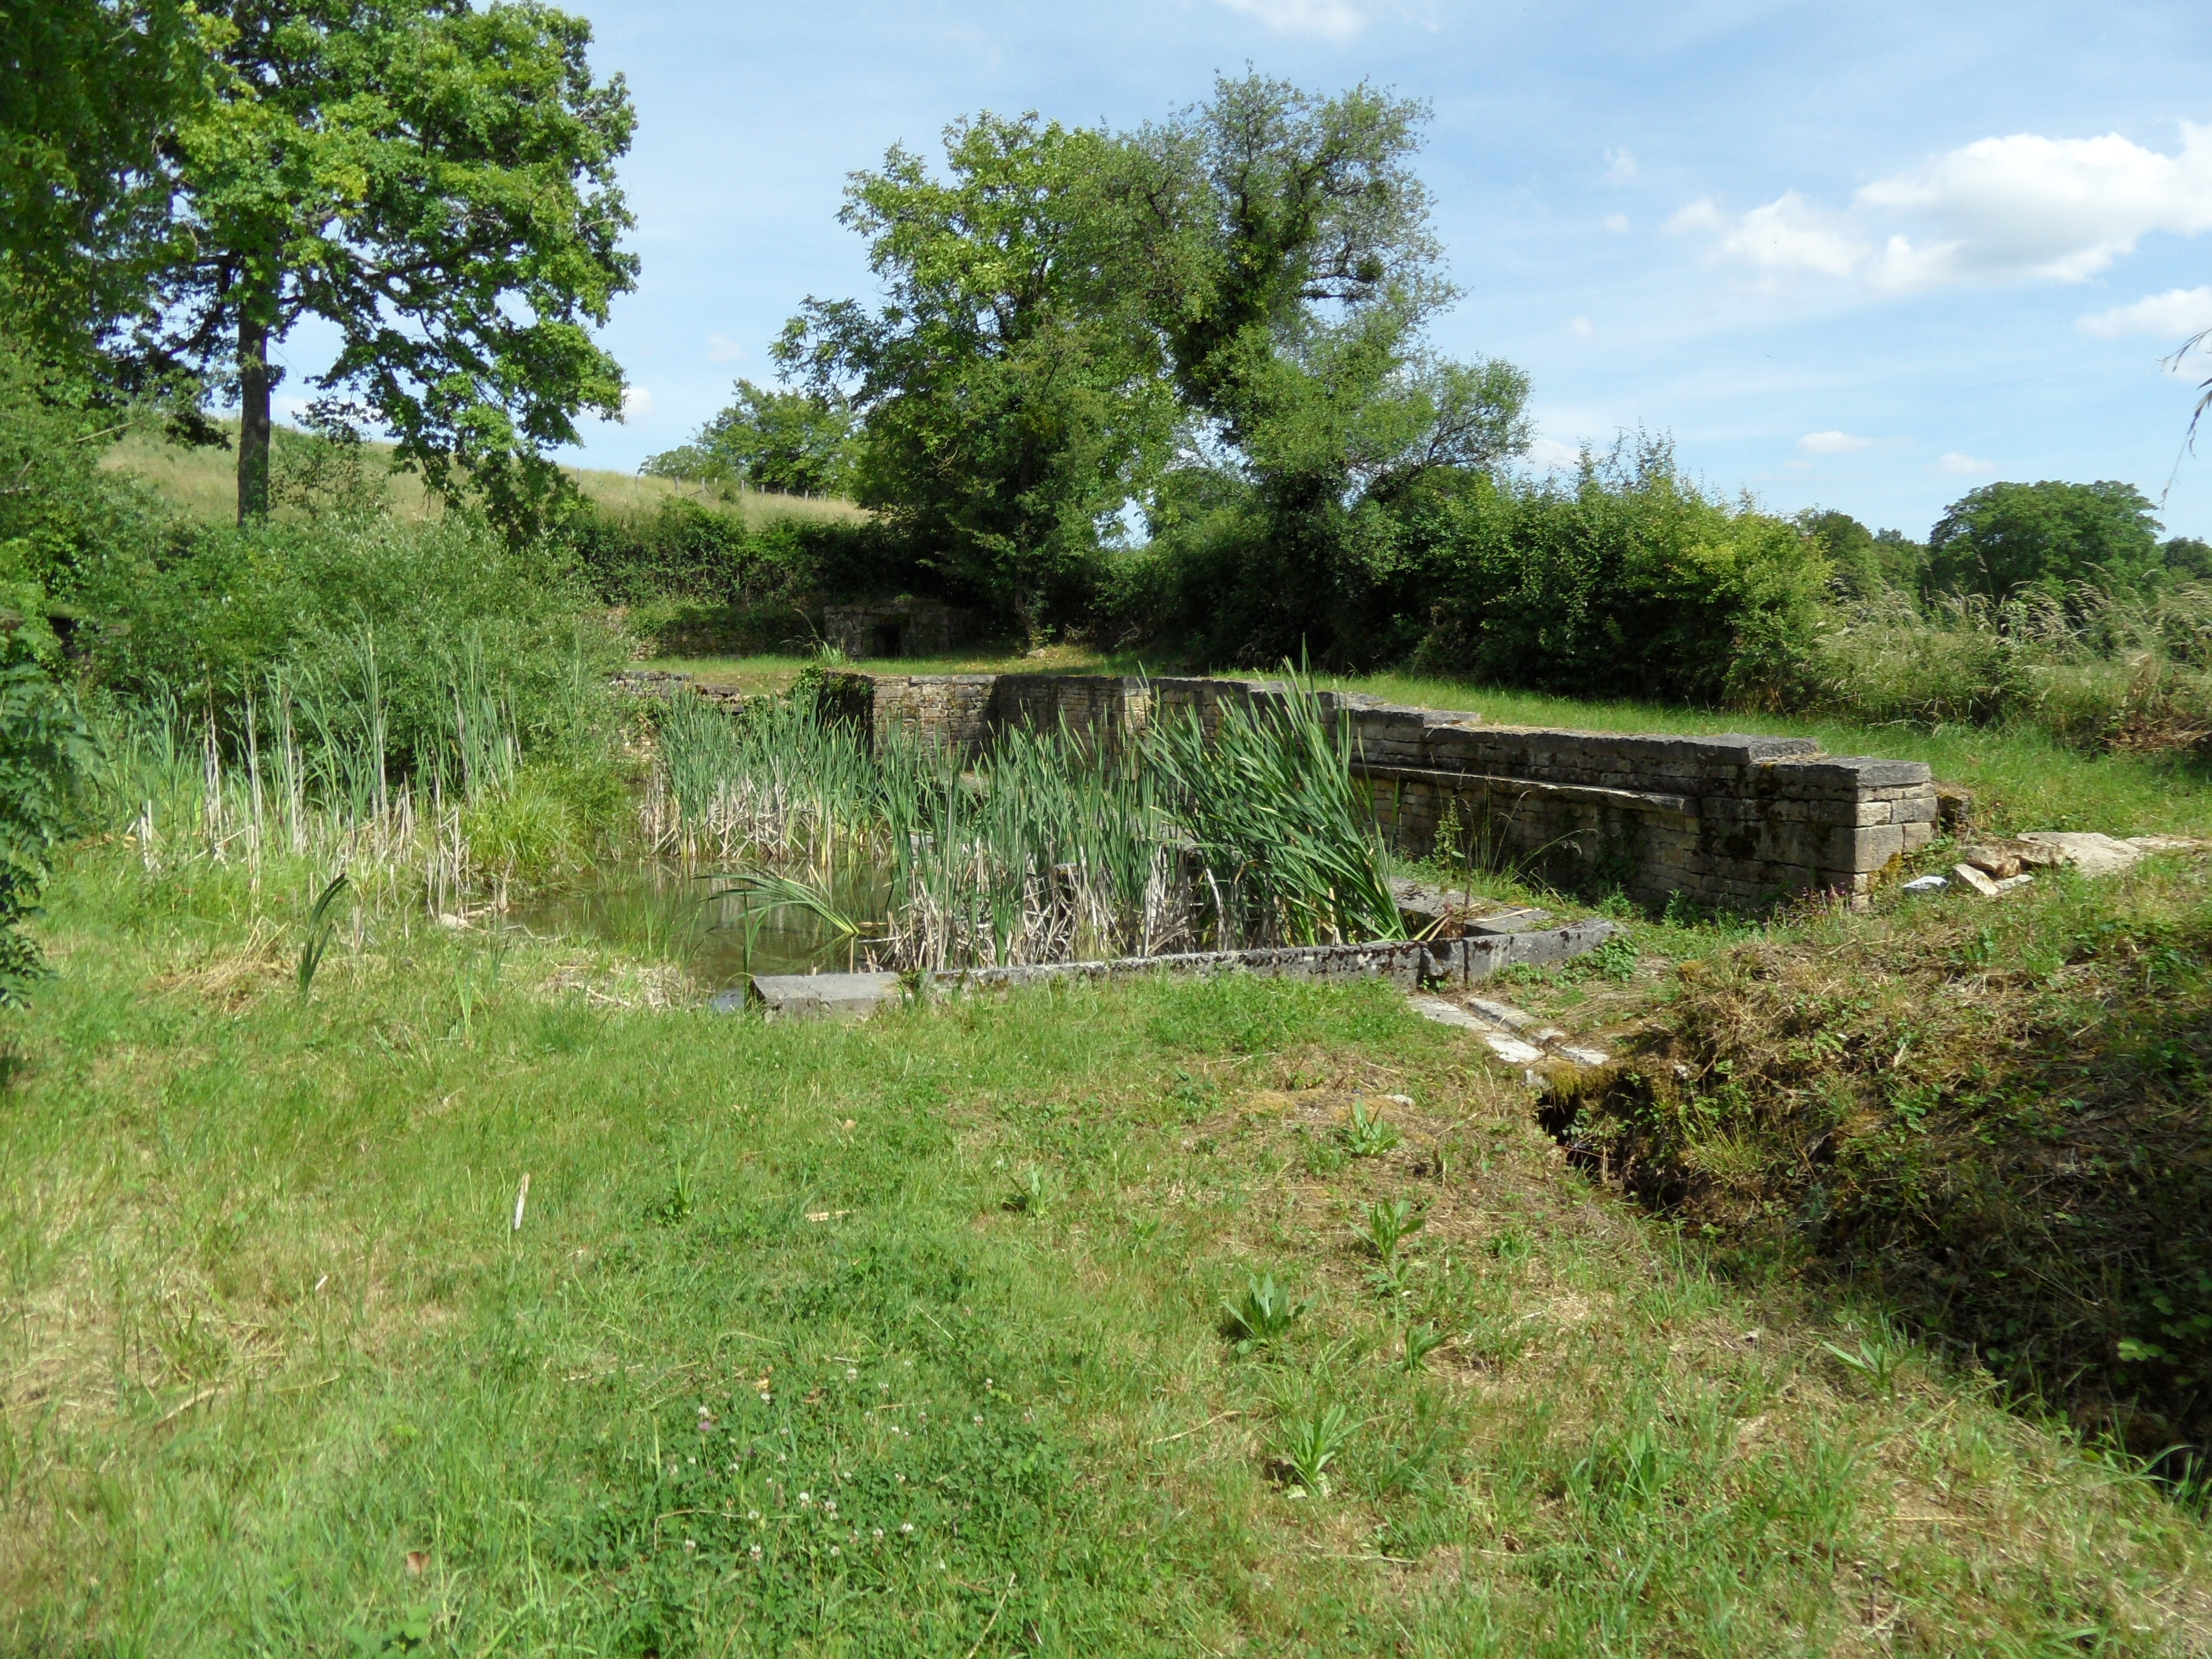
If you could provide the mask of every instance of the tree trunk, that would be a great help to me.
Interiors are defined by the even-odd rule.
[[[238,522],[242,526],[265,517],[269,509],[271,428],[270,399],[272,379],[267,356],[269,330],[264,324],[242,317],[240,323],[238,358],[240,408],[238,469]]]

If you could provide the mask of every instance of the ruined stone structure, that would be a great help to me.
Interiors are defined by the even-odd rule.
[[[954,650],[976,638],[977,623],[972,612],[931,601],[902,599],[878,604],[830,606],[825,609],[823,630],[826,639],[854,659],[896,658],[937,654]]]
[[[1618,886],[1641,902],[1657,905],[1676,892],[1704,904],[1751,909],[1796,893],[1864,894],[1903,855],[1929,843],[1937,832],[1937,792],[1923,763],[1824,756],[1811,740],[1736,735],[1699,737],[1624,734],[1486,725],[1477,714],[1394,706],[1368,696],[1323,694],[1324,705],[1349,717],[1355,774],[1371,792],[1377,819],[1397,848],[1419,857],[1436,850],[1440,831],[1451,833],[1455,854],[1528,869],[1560,887]],[[1279,682],[1061,675],[854,675],[838,689],[838,704],[879,735],[897,729],[978,748],[1011,725],[1066,726],[1107,742],[1170,711],[1189,708],[1212,730],[1228,701],[1283,696]]]

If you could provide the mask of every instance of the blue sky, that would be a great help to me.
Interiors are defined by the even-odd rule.
[[[1415,0],[1120,0],[1115,3],[715,5],[702,0],[568,0],[594,21],[596,66],[628,76],[641,124],[625,172],[644,274],[607,332],[635,388],[630,418],[591,430],[579,459],[623,470],[679,441],[723,404],[736,375],[770,379],[766,345],[799,299],[872,294],[860,242],[835,220],[844,179],[897,141],[929,148],[949,119],[983,108],[1127,127],[1205,97],[1216,72],[1253,67],[1320,90],[1370,79],[1434,106],[1423,167],[1462,301],[1433,331],[1446,352],[1510,358],[1534,376],[1539,466],[1637,424],[1673,433],[1684,465],[1712,488],[1786,511],[1819,503],[1919,535],[1964,490],[1995,478],[2124,479],[2167,500],[2169,530],[2212,537],[2212,434],[2194,459],[2178,454],[2196,380],[2160,368],[2159,358],[2212,319],[2212,15],[2199,0],[2154,4],[1459,4]]]

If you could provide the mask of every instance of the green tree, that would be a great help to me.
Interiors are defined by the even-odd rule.
[[[1373,655],[1380,640],[1352,641],[1348,626],[1404,574],[1407,516],[1423,497],[1489,472],[1528,445],[1527,377],[1509,364],[1443,361],[1422,348],[1424,325],[1455,294],[1441,276],[1427,194],[1413,170],[1425,110],[1364,85],[1335,98],[1318,98],[1281,82],[1250,76],[1218,81],[1211,102],[1135,135],[1113,192],[1127,226],[1120,238],[1129,285],[1161,339],[1199,438],[1191,460],[1229,475],[1231,505],[1179,533],[1173,520],[1191,500],[1219,500],[1224,491],[1179,486],[1159,501],[1155,529],[1206,546],[1194,573],[1216,654],[1261,661],[1306,649],[1323,661]]]
[[[2166,541],[2161,550],[2166,568],[2179,579],[2194,580],[2212,580],[2212,544],[2197,538],[2175,537]]]
[[[1194,410],[1222,423],[1231,443],[1251,442],[1259,426],[1280,416],[1285,367],[1316,352],[1328,335],[1372,338],[1379,319],[1402,337],[1454,295],[1436,270],[1441,251],[1429,223],[1430,198],[1413,167],[1426,112],[1418,102],[1395,99],[1364,83],[1336,98],[1322,98],[1255,75],[1218,81],[1212,101],[1133,135],[1110,190],[1126,217],[1119,263],[1164,338],[1180,388]]]
[[[778,363],[820,398],[853,408],[865,424],[854,477],[860,501],[881,511],[941,573],[1003,607],[1027,635],[1040,629],[1097,553],[1111,520],[1164,458],[1177,412],[1154,337],[1131,318],[1114,281],[1115,220],[1099,192],[1113,163],[1113,141],[1097,132],[984,114],[946,129],[945,178],[933,177],[921,156],[894,146],[880,171],[856,175],[840,217],[870,240],[871,264],[889,291],[883,308],[810,298],[776,344]]]
[[[272,347],[311,315],[336,325],[340,343],[332,364],[315,377],[317,420],[337,429],[374,421],[397,438],[397,460],[449,496],[472,490],[513,531],[532,528],[567,482],[544,452],[575,440],[579,410],[619,415],[623,377],[590,333],[637,270],[618,240],[632,222],[612,172],[632,136],[633,113],[622,79],[595,82],[586,61],[588,24],[535,0],[499,0],[477,10],[463,0],[222,0],[208,7],[222,30],[216,99],[178,137],[184,240],[166,284],[158,355],[211,371],[241,407],[238,473],[240,520],[268,510]]]
[[[150,271],[161,257],[168,217],[168,169],[160,147],[173,127],[205,94],[206,70],[202,21],[185,0],[0,0],[0,303],[12,326],[45,354],[80,355],[143,305]]]
[[[742,379],[736,383],[734,401],[702,428],[690,444],[649,458],[642,470],[649,475],[696,482],[735,483],[757,489],[804,495],[842,495],[848,489],[853,465],[854,422],[851,411],[839,400],[814,392],[769,391]]]
[[[2161,566],[2153,504],[2132,485],[2114,482],[2080,484],[2046,481],[2031,484],[1999,483],[1978,489],[1952,505],[1931,532],[1929,545],[1929,583],[1934,590],[1978,595],[1999,603],[2030,588],[2060,593],[2070,584],[2087,583],[2113,590],[2139,586]]]
[[[1865,600],[1886,592],[1917,593],[1924,580],[1927,549],[1893,529],[1875,532],[1852,516],[1838,510],[1808,510],[1797,515],[1796,526],[1817,544],[1820,552],[1829,563],[1834,585],[1848,598]]]

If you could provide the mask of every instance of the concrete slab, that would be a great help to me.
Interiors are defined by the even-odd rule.
[[[768,1017],[775,1018],[854,1020],[862,1018],[897,1000],[901,994],[901,976],[892,973],[832,974],[799,975],[754,975],[752,987]]]
[[[1495,1029],[1486,1022],[1441,999],[1417,996],[1409,1000],[1411,1006],[1417,1014],[1433,1022],[1487,1035]]]

